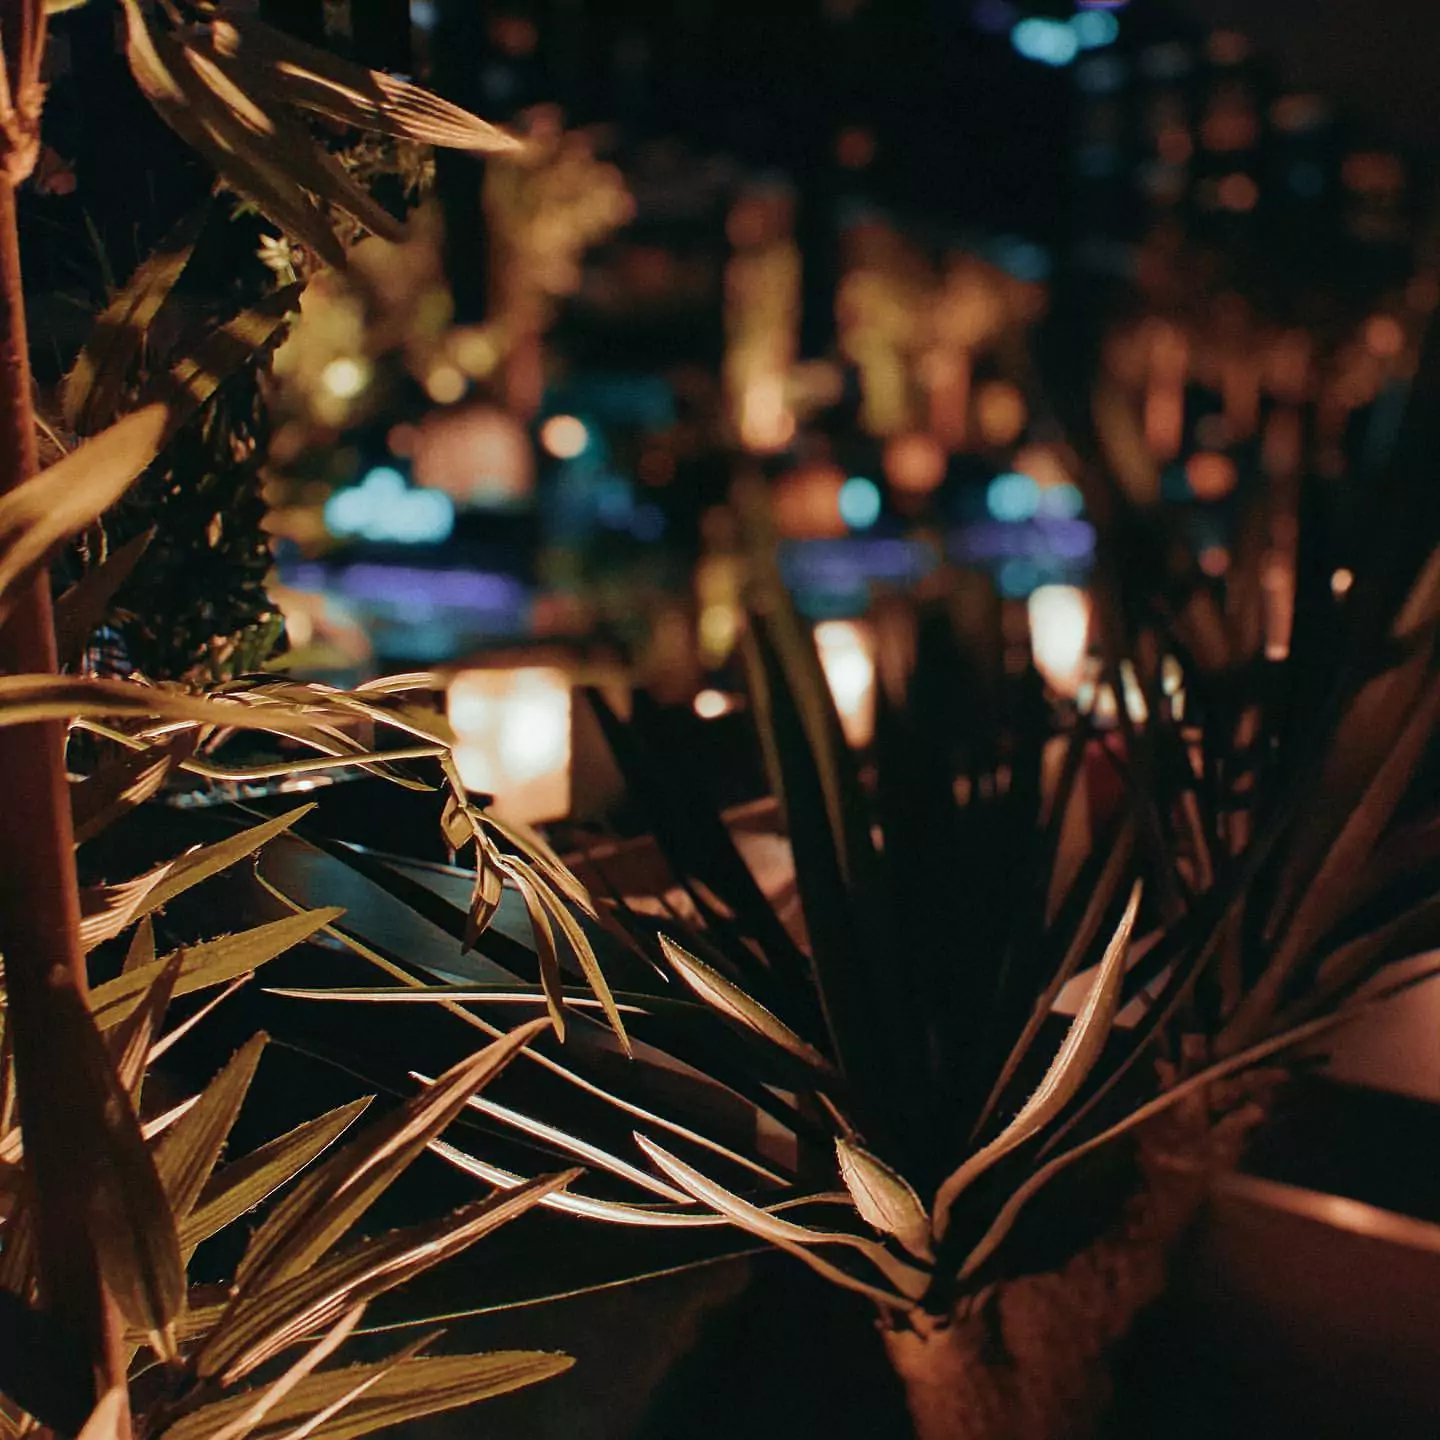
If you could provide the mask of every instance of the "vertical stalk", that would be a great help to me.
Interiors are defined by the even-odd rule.
[[[88,1343],[100,1392],[124,1380],[124,1359],[89,1235],[85,1196],[72,1182],[76,1172],[64,1127],[46,1124],[38,1098],[55,1092],[53,1077],[68,1057],[56,1053],[50,1019],[57,1004],[86,994],[85,962],[79,936],[79,909],[72,825],[65,769],[65,727],[60,721],[0,728],[0,937],[32,1216],[34,1222],[41,1304]],[[19,254],[14,177],[0,168],[0,494],[21,483],[36,470],[35,432]],[[57,667],[47,574],[42,573],[25,589],[0,632],[0,673],[53,672]],[[7,49],[24,39],[6,24]],[[12,22],[15,8],[7,5],[0,15]]]

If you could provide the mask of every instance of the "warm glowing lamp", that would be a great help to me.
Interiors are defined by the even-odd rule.
[[[852,747],[861,748],[869,743],[874,734],[876,699],[875,690],[876,668],[874,631],[866,621],[830,620],[817,624],[814,634],[823,670],[839,715],[845,738]]]
[[[884,472],[893,490],[900,496],[919,497],[930,494],[942,483],[946,472],[947,459],[944,449],[936,438],[928,433],[919,431],[896,436],[887,443],[883,457]]]
[[[1064,585],[1042,585],[1031,592],[1028,601],[1032,653],[1037,670],[1058,694],[1074,697],[1080,690],[1088,647],[1091,606],[1089,596],[1080,588]]]
[[[529,824],[565,817],[571,805],[571,685],[565,671],[552,667],[537,666],[512,669],[475,669],[458,672],[449,681],[446,713],[456,736],[455,759],[467,790],[491,795],[497,816]]]

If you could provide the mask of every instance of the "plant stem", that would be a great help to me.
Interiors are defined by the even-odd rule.
[[[87,994],[86,970],[79,934],[79,907],[72,824],[65,768],[65,726],[57,721],[0,728],[0,954],[4,955],[8,1016],[36,1240],[41,1304],[88,1341],[99,1392],[125,1380],[119,1333],[101,1285],[83,1191],[73,1183],[75,1171],[63,1127],[41,1124],[34,1097],[56,1093],[52,1078],[68,1057],[56,1053],[49,1017],[57,1002]],[[13,179],[0,169],[0,494],[34,474],[37,462]],[[0,633],[0,673],[54,672],[57,667],[48,574],[42,573],[25,589]]]

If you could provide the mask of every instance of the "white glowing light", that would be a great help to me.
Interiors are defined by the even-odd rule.
[[[447,715],[457,738],[454,755],[466,789],[494,796],[493,807],[499,816],[529,823],[562,818],[570,810],[571,690],[568,676],[558,668],[538,666],[506,670],[470,670],[454,675],[447,691]]]
[[[697,716],[703,719],[716,719],[732,711],[735,707],[733,699],[719,690],[708,688],[697,693],[693,702],[693,708]]]
[[[320,374],[320,383],[335,398],[343,400],[353,399],[365,389],[370,380],[370,369],[367,363],[360,359],[349,357],[339,357],[327,363]]]
[[[873,737],[875,721],[875,649],[873,632],[867,623],[832,619],[816,625],[814,635],[823,670],[840,718],[842,729],[849,744],[858,748],[867,745]]]
[[[1089,596],[1079,588],[1062,585],[1042,585],[1031,593],[1027,601],[1031,635],[1031,646],[1036,668],[1055,691],[1066,696],[1077,696],[1081,686],[1088,646],[1091,608]]]

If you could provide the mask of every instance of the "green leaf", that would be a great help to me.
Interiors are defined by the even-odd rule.
[[[274,1209],[254,1234],[235,1274],[241,1293],[253,1293],[301,1271],[321,1257],[450,1122],[462,1110],[467,1099],[502,1070],[524,1045],[549,1026],[548,1020],[539,1019],[518,1027],[502,1039],[453,1066],[429,1089],[405,1103],[399,1110],[366,1127],[359,1135],[302,1180]]]
[[[156,1168],[177,1222],[183,1221],[194,1207],[212,1173],[244,1101],[268,1037],[262,1032],[252,1037],[202,1092],[196,1104],[164,1134],[154,1150]]]
[[[759,1003],[719,973],[662,934],[659,938],[662,950],[668,962],[690,989],[704,1001],[722,1014],[779,1047],[804,1063],[824,1073],[833,1074],[833,1070],[824,1056]]]
[[[67,426],[81,434],[93,434],[116,418],[131,362],[139,352],[152,323],[188,263],[209,209],[204,205],[183,219],[162,241],[100,315],[62,388],[62,415]]]
[[[391,1370],[358,1400],[313,1432],[309,1440],[354,1440],[373,1431],[396,1427],[412,1420],[510,1392],[564,1372],[574,1363],[569,1356],[512,1350],[488,1354],[414,1358],[392,1366],[389,1361],[328,1371],[306,1378],[271,1411],[262,1427],[251,1433],[255,1440],[282,1440],[290,1428],[325,1409],[377,1371]],[[240,1415],[252,1401],[243,1394],[200,1408],[178,1419],[165,1433],[165,1440],[209,1440],[213,1433]]]
[[[1106,951],[1083,1005],[1076,1015],[1061,1046],[1036,1091],[998,1137],[973,1154],[939,1186],[933,1208],[935,1238],[943,1238],[955,1199],[981,1174],[1053,1120],[1072,1099],[1097,1060],[1107,1040],[1119,998],[1131,936],[1138,911],[1143,886],[1137,880],[1119,926]]]
[[[305,1122],[217,1171],[206,1185],[193,1208],[179,1220],[180,1243],[185,1254],[192,1253],[194,1248],[261,1203],[331,1146],[371,1103],[370,1096],[352,1102]]]
[[[225,984],[255,969],[317,932],[345,912],[334,907],[305,912],[185,949],[174,990],[177,997],[217,985]],[[105,1031],[128,1017],[170,957],[165,958],[126,972],[90,991],[90,1002],[97,1025]]]
[[[52,607],[58,657],[61,665],[75,666],[81,662],[89,638],[104,619],[117,592],[129,577],[154,535],[154,528],[141,533],[109,553],[105,560],[92,568],[76,583],[56,598]]]
[[[163,405],[152,405],[141,408],[75,448],[54,464],[0,496],[0,623],[5,618],[21,583],[38,571],[48,560],[53,549],[106,511],[153,461],[167,436],[171,416]]]
[[[933,1259],[930,1243],[930,1218],[914,1189],[906,1180],[876,1157],[843,1137],[835,1141],[841,1177],[863,1219],[882,1233],[894,1236],[912,1254],[926,1261]]]
[[[343,1253],[320,1262],[276,1284],[238,1296],[194,1357],[200,1376],[217,1376],[224,1387],[234,1384],[302,1338],[331,1323],[353,1305],[365,1303],[459,1253],[572,1181],[581,1171],[573,1170],[540,1178],[521,1187],[477,1202],[443,1218],[373,1238]]]

